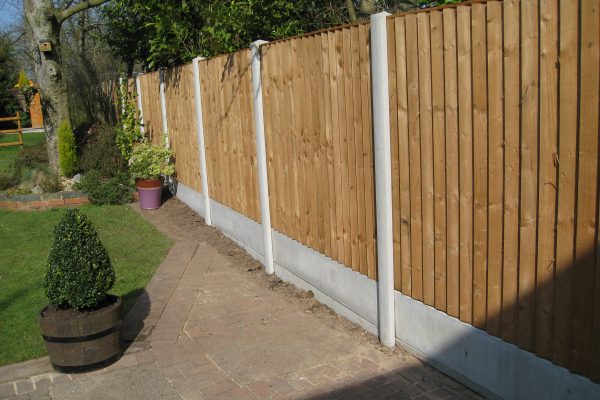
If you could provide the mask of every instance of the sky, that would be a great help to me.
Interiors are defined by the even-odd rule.
[[[0,0],[0,31],[6,31],[9,26],[15,23],[19,20],[21,12],[21,1]]]

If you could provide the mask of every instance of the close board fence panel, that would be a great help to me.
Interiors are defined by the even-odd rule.
[[[153,71],[155,72],[146,73],[139,76],[141,91],[142,112],[143,116],[144,130],[147,137],[155,144],[162,144],[164,140],[162,122],[160,98],[160,71]]]
[[[175,67],[165,71],[165,91],[169,140],[175,154],[176,168],[178,173],[177,180],[198,192],[201,192],[201,180],[197,137],[196,132],[196,122],[194,106],[194,86],[192,64],[187,64],[182,66]]]
[[[600,26],[598,0],[492,0],[423,10],[387,17],[388,65],[392,192],[394,284],[396,291],[591,379],[600,382],[600,349],[599,140]],[[371,279],[377,279],[370,23],[359,23],[263,44],[260,49],[270,215],[273,229]],[[212,199],[254,220],[261,221],[249,49],[199,61],[208,186]],[[182,184],[201,192],[191,65],[169,69],[165,75],[169,135],[176,153],[178,177]],[[158,144],[162,131],[158,73],[140,75],[145,129]]]
[[[521,0],[481,2],[388,17],[388,57],[392,158],[395,285],[398,291],[596,381],[600,378],[600,320],[600,262],[598,240],[599,156],[598,137],[600,31],[597,1]]]
[[[371,112],[369,38],[369,24],[359,24],[268,44],[261,46],[265,112],[265,131],[268,161],[269,197],[274,229],[371,278],[376,278],[375,247],[373,160]]]
[[[249,49],[234,53],[199,61],[202,97],[202,104],[209,190],[211,198],[256,221],[260,221],[260,207],[259,203],[255,129],[253,121],[251,72]],[[196,135],[191,130],[190,135]]]

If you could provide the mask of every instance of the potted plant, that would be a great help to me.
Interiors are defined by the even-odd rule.
[[[40,312],[38,320],[41,332],[52,364],[55,369],[65,372],[98,368],[117,358],[120,352],[120,298],[106,293],[114,286],[115,274],[109,256],[92,224],[83,213],[76,209],[67,209],[61,220],[54,230],[54,240],[48,258],[44,286],[49,305]]]
[[[173,154],[171,150],[163,146],[155,145],[147,142],[143,142],[134,146],[129,162],[130,172],[131,176],[136,180],[136,185],[139,195],[141,209],[156,209],[160,207],[163,181],[163,177],[175,174],[175,167],[173,163]]]

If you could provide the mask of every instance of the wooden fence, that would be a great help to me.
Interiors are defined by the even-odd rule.
[[[593,359],[600,357],[600,270],[595,262],[598,202],[598,3],[567,1],[525,1],[483,3],[388,18],[390,97],[393,160],[395,273],[397,290],[523,348],[583,374],[590,374]]]
[[[390,99],[395,290],[576,372],[600,382],[600,260],[598,238],[600,30],[598,0],[505,0],[446,7],[392,16],[387,18],[389,95]],[[376,279],[375,203],[369,34],[369,24],[357,24],[266,44],[261,47],[264,112],[270,209],[274,229],[370,278]],[[260,222],[255,135],[249,50],[199,62],[209,193],[212,199]],[[167,80],[180,81],[177,95],[167,82],[169,129],[178,158],[178,173],[184,183],[200,191],[190,65],[168,72]],[[143,112],[146,125],[160,126],[158,79],[142,76]]]
[[[176,160],[177,180],[198,192],[201,192],[201,180],[196,131],[196,124],[194,104],[194,87],[192,66],[188,64],[167,70],[164,77],[166,108],[169,112],[167,114],[167,122],[170,145],[177,156]]]
[[[304,244],[364,274],[374,278],[376,274],[374,240],[374,205],[369,58],[368,26],[364,24],[261,46],[262,57],[265,110],[269,110],[265,123],[269,178],[269,197],[274,228]]]
[[[234,53],[200,61],[199,66],[202,91],[202,105],[209,188],[209,192],[214,199],[238,212],[260,222],[260,208],[259,204],[255,130],[253,122],[252,95],[249,49]]]
[[[155,71],[150,73],[144,74],[139,76],[140,85],[145,89],[141,92],[143,123],[145,132],[154,144],[162,144],[164,140],[162,122],[160,98],[160,71]]]

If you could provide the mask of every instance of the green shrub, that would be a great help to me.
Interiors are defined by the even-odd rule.
[[[129,183],[129,178],[127,174],[123,172],[117,172],[114,177],[106,178],[98,171],[93,170],[86,173],[78,187],[86,192],[91,203],[95,205],[112,205],[129,203],[132,199],[132,192]]]
[[[119,148],[121,153],[126,160],[130,158],[132,150],[136,143],[141,142],[144,138],[141,128],[141,121],[137,114],[138,114],[136,101],[137,95],[135,91],[128,90],[126,78],[123,83],[119,88],[119,96],[121,107],[120,125],[116,131],[116,143]]]
[[[175,172],[175,167],[172,161],[173,156],[173,152],[166,147],[149,143],[142,143],[135,146],[129,160],[130,169],[130,173],[133,178],[140,179],[157,179],[162,175],[173,175]]]
[[[54,172],[48,168],[45,168],[45,173],[42,179],[39,183],[40,188],[42,189],[44,193],[54,193],[59,192],[63,189],[62,184],[58,175]]]
[[[75,174],[77,165],[76,146],[75,137],[73,131],[69,122],[66,120],[61,123],[58,132],[58,143],[59,161],[61,170],[64,175],[69,177]]]
[[[115,273],[108,254],[101,242],[95,229],[86,216],[77,209],[67,209],[61,220],[54,230],[54,240],[48,257],[47,270],[44,280],[45,293],[51,305],[58,308],[67,308],[84,309],[96,307],[106,296],[107,291],[113,287],[115,280]]]
[[[22,148],[19,152],[15,160],[15,164],[18,164],[19,167],[26,168],[32,168],[36,167],[41,164],[44,165],[48,165],[48,155],[47,151],[46,142],[44,142],[36,145],[28,146]]]
[[[89,132],[88,137],[82,149],[79,164],[80,169],[85,173],[92,171],[99,171],[103,177],[111,177],[121,172],[125,172],[127,168],[127,164],[115,142],[115,127],[111,126],[102,125],[100,126],[94,126]]]
[[[18,180],[13,173],[8,173],[0,172],[0,191],[3,191],[8,189],[16,185],[18,185]]]

